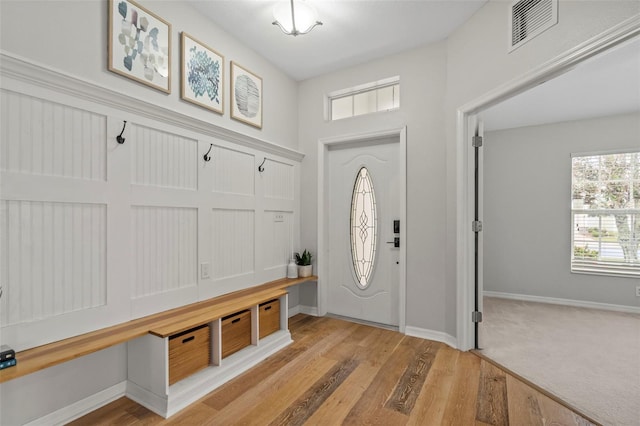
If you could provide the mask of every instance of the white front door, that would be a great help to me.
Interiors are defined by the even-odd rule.
[[[327,284],[328,296],[327,312],[339,315],[394,326],[399,325],[399,288],[400,276],[399,259],[400,249],[393,246],[394,237],[401,237],[394,231],[393,220],[400,220],[400,145],[398,136],[386,139],[330,147],[328,157],[328,213],[328,243],[329,255]],[[360,198],[365,197],[365,210],[352,219],[352,203],[356,179],[359,174],[368,178],[373,188],[373,196],[360,194]],[[353,257],[352,248],[357,245],[360,253]],[[372,212],[369,203],[375,199],[375,207]]]

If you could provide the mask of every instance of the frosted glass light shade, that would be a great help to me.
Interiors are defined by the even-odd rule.
[[[296,3],[292,0],[289,2],[281,2],[276,5],[273,12],[274,20],[273,24],[279,26],[284,33],[296,36],[300,34],[305,34],[318,25],[323,25],[316,19],[317,14],[314,8],[308,4],[300,1]]]

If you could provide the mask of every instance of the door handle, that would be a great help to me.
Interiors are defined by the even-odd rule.
[[[398,237],[394,237],[394,239],[395,240],[386,242],[388,244],[394,244],[394,247],[398,248],[400,245],[400,238]]]

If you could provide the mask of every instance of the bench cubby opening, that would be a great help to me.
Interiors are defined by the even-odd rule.
[[[169,386],[209,366],[211,358],[210,332],[210,328],[208,324],[204,324],[189,330],[174,335],[169,337],[168,361],[169,367]]]
[[[250,308],[245,310],[226,316],[221,319],[221,358],[223,359],[231,355],[252,344],[252,317]]]
[[[168,417],[292,343],[288,327],[288,301],[287,288],[308,281],[318,281],[316,276],[292,279],[284,278],[140,318],[22,351],[16,354],[19,363],[14,367],[0,371],[0,383],[16,379],[53,366],[120,344],[127,344],[127,377],[124,395],[164,417]],[[189,367],[183,377],[176,379],[170,372],[172,362],[170,343],[171,337],[186,335],[199,327],[209,330],[208,365],[200,361],[197,368]],[[251,311],[251,344],[222,359],[222,318],[247,309]],[[261,315],[260,309],[276,299],[279,309],[279,326],[274,326],[275,320]],[[264,310],[277,317],[273,308]],[[202,358],[206,357],[207,348],[196,351],[205,353]]]
[[[273,299],[269,301],[259,304],[259,339],[263,339],[267,336],[281,329],[280,307],[280,303],[279,299]]]
[[[245,371],[292,342],[288,327],[288,296],[286,291],[278,291],[259,299],[254,299],[250,306],[227,305],[231,312],[185,330],[181,330],[185,322],[175,322],[173,331],[163,326],[163,332],[153,331],[128,343],[128,369],[127,396],[142,405],[164,417],[168,417]],[[182,340],[191,338],[194,332],[201,333],[199,345],[188,345],[197,341],[197,337],[182,344]],[[192,364],[186,360],[181,364],[188,364],[182,368],[178,355],[199,360]],[[183,374],[177,376],[171,373],[176,369]],[[205,345],[204,333],[210,338]],[[172,350],[173,340],[177,349]],[[202,365],[206,357],[207,365]]]

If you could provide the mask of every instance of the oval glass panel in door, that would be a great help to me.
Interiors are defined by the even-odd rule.
[[[363,166],[359,171],[356,177],[352,196],[350,226],[351,253],[357,286],[363,289],[369,285],[370,279],[373,271],[376,251],[377,231],[377,215],[375,197],[372,179],[367,168]]]

